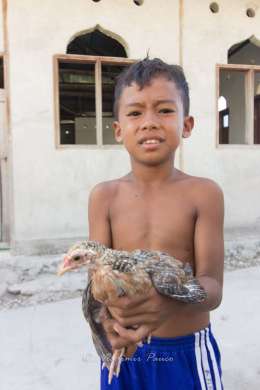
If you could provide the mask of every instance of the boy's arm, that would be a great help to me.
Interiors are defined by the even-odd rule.
[[[106,183],[102,183],[95,186],[92,190],[89,197],[88,210],[89,232],[89,240],[95,240],[107,246],[107,247],[111,247],[112,242],[111,235],[111,231],[109,219],[109,191]]]
[[[197,218],[195,226],[194,240],[195,275],[207,294],[207,299],[203,302],[199,304],[195,304],[184,306],[187,310],[202,311],[209,311],[214,309],[220,304],[222,297],[224,258],[223,219],[224,221],[224,205],[223,194],[220,188],[213,182],[208,180],[196,191],[197,214]]]
[[[112,238],[109,214],[109,207],[113,194],[113,189],[111,185],[107,183],[100,183],[93,188],[89,197],[88,210],[89,232],[89,240],[95,240],[109,247],[112,247]],[[127,338],[122,337],[115,331],[114,326],[119,325],[115,319],[109,317],[102,320],[102,323],[105,329],[109,341],[113,349],[118,348],[127,347],[127,355],[131,356],[134,352],[137,346],[131,345],[132,341]]]

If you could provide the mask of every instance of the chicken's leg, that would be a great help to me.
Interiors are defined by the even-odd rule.
[[[110,385],[114,374],[118,377],[120,372],[121,361],[125,351],[125,348],[121,348],[123,349],[115,350],[112,357],[112,359],[111,364],[109,370],[108,382]]]

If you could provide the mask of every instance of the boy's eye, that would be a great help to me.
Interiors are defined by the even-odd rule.
[[[132,111],[128,113],[127,116],[137,116],[141,114],[139,111]]]
[[[159,110],[159,112],[165,114],[169,113],[173,113],[176,111],[174,109],[170,108],[163,108]]]

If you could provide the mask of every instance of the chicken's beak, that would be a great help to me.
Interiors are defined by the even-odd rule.
[[[60,276],[61,276],[68,271],[69,271],[73,268],[71,260],[66,256],[65,255],[63,263],[58,270],[57,275]]]
[[[61,276],[65,273],[71,269],[71,267],[67,267],[61,266],[57,273],[58,276]]]

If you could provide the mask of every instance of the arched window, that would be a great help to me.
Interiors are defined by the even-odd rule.
[[[93,31],[81,34],[72,39],[68,45],[66,50],[67,54],[75,54],[96,56],[100,56],[121,57],[126,58],[127,54],[125,49],[123,45],[117,40],[107,35],[101,31],[97,27]]]
[[[254,36],[252,36],[247,39],[236,44],[232,45],[228,51],[228,63],[233,64],[241,64],[256,65],[260,65],[260,41]]]
[[[127,54],[124,45],[118,40],[103,32],[99,28],[95,28],[94,30],[75,35],[69,43],[66,50],[67,54],[63,56],[55,56],[56,67],[59,77],[59,89],[57,95],[58,104],[59,108],[57,113],[59,128],[57,141],[58,145],[93,145],[98,146],[115,144],[114,135],[112,124],[114,120],[113,113],[113,97],[114,93],[115,79],[125,66],[133,62],[127,59]]]
[[[219,72],[219,104],[224,101],[220,99],[225,98],[228,102],[227,108],[219,111],[219,144],[260,144],[260,50],[260,42],[254,35],[247,39],[232,45],[228,51],[228,64],[218,66]]]

